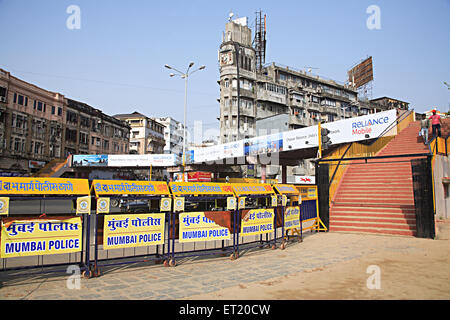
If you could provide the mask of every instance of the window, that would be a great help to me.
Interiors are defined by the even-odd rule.
[[[17,103],[17,95],[18,94],[14,93],[13,103]]]
[[[79,143],[82,144],[87,145],[88,143],[88,134],[83,132],[80,132],[79,135]]]
[[[336,107],[336,101],[328,99],[324,99],[323,101],[323,105],[325,105],[331,107]]]
[[[229,88],[229,79],[225,79],[224,82],[224,86],[225,88]]]
[[[51,109],[51,114],[54,115],[56,111],[56,110],[55,106],[52,106]]]
[[[315,103],[319,103],[319,98],[315,96],[311,96],[311,102]]]
[[[62,116],[62,108],[60,107],[58,107],[58,116]]]
[[[319,120],[320,114],[318,112],[314,111],[310,111],[310,114],[311,118],[318,120]]]
[[[68,110],[67,109],[66,116],[66,121],[72,123],[77,123],[78,121],[78,116],[75,112]]]
[[[65,139],[65,141],[73,142],[76,143],[77,141],[77,130],[72,130],[68,128],[66,128]]]
[[[4,87],[0,86],[0,97],[2,97],[6,98],[7,96],[7,89]]]
[[[36,141],[32,141],[31,147],[31,151],[32,153],[40,155],[44,153],[43,152],[44,147],[43,143]]]
[[[20,95],[18,95],[17,98],[17,104],[22,105],[24,105],[24,96]]]
[[[87,127],[87,129],[90,125],[90,119],[87,117],[80,115],[80,125],[84,127]]]
[[[335,115],[333,114],[329,114],[327,115],[328,119],[328,122],[332,122],[335,121]]]
[[[12,118],[12,127],[15,128],[23,129],[27,129],[27,116],[22,115],[13,113]]]
[[[303,102],[304,100],[304,96],[299,94],[295,94],[294,92],[293,97],[293,99],[297,102]]]
[[[25,152],[25,139],[20,138],[16,137],[15,137],[11,139],[10,148],[12,150],[16,152]]]

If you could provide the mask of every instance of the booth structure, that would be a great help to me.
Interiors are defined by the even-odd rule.
[[[321,220],[319,216],[318,193],[317,186],[313,185],[296,185],[295,187],[300,193],[302,201],[300,207],[302,214],[302,231],[310,230],[311,231],[327,231],[326,227]]]
[[[273,188],[270,184],[259,183],[249,184],[234,183],[232,187],[238,200],[238,206],[239,218],[237,221],[238,225],[236,229],[237,233],[236,236],[238,249],[240,246],[244,248],[252,247],[256,245],[261,248],[265,245],[270,246],[274,249],[276,248],[277,233],[276,222],[276,208],[278,204],[277,196]],[[244,242],[244,238],[249,238],[256,235],[257,240]],[[268,238],[270,234],[273,234],[273,239]],[[239,237],[243,238],[240,245]],[[235,257],[236,259],[239,255],[238,251]],[[265,240],[262,238],[265,234]]]
[[[89,228],[86,223],[90,208],[89,185],[87,180],[83,179],[0,177],[0,211],[1,219],[0,256],[2,260],[2,271],[49,267],[57,267],[77,264],[81,270],[88,270],[87,257],[82,255],[86,244],[84,235]],[[76,261],[71,261],[74,254]],[[33,257],[38,257],[36,263]],[[51,270],[56,272],[61,270]]]
[[[237,203],[231,184],[223,183],[199,182],[170,182],[169,187],[173,197],[173,211],[169,219],[169,225],[170,227],[168,248],[169,252],[169,257],[168,266],[176,266],[176,256],[181,257],[196,256],[221,253],[224,254],[228,251],[237,252],[237,246],[235,236],[236,207]],[[175,242],[176,238],[181,246],[181,250],[175,250]],[[225,246],[225,241],[233,239],[233,246]],[[216,246],[217,241],[221,242],[221,247]],[[208,242],[214,247],[207,248]],[[199,249],[203,243],[205,249]]]
[[[150,260],[161,260],[164,255],[164,246],[166,235],[166,212],[170,212],[172,199],[166,182],[150,181],[93,180],[91,189],[94,193],[95,208],[94,243],[94,256],[93,263],[88,259],[91,273],[86,274],[86,277],[97,276],[101,273],[99,267],[138,262],[146,262]],[[121,249],[123,255],[109,258],[109,250]],[[107,256],[99,260],[99,249],[100,245]],[[112,202],[121,205],[119,209],[110,206]],[[138,248],[144,248],[144,252],[136,254]],[[128,259],[132,261],[125,261],[117,262],[117,260]],[[86,256],[90,257],[89,245]],[[154,248],[154,253],[150,253],[150,248]],[[86,235],[89,243],[90,235]],[[162,253],[159,252],[162,245]]]
[[[282,229],[283,241],[280,248],[284,249],[289,238],[289,233],[291,230],[293,235],[295,232],[298,242],[303,242],[302,225],[302,211],[300,206],[302,203],[302,197],[299,190],[293,185],[285,184],[276,184],[273,186],[279,196],[279,202],[282,205],[277,207],[277,211],[281,211],[279,215],[282,219],[281,223]]]
[[[240,250],[253,247],[264,247],[285,249],[290,237],[302,242],[304,230],[326,231],[319,217],[316,186],[297,186],[286,184],[248,183],[180,182],[101,180],[92,180],[90,187],[87,179],[41,178],[0,178],[1,253],[2,271],[73,264],[78,264],[85,278],[101,275],[100,267],[151,261],[169,266],[176,266],[178,258],[217,254],[225,256],[231,253],[230,260],[238,259]],[[68,254],[68,260],[56,264],[54,259],[47,259],[44,265],[44,256],[54,257]],[[18,263],[8,262],[38,256],[38,264],[28,260]]]

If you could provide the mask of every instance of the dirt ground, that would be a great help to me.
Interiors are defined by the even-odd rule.
[[[369,241],[378,242],[380,246],[386,243],[386,238],[390,241],[408,242],[408,249],[397,252],[393,251],[380,251],[347,261],[340,262],[329,266],[309,270],[258,282],[247,283],[219,290],[211,293],[193,296],[189,299],[215,300],[229,299],[246,300],[279,300],[318,299],[322,300],[337,299],[341,300],[352,299],[384,300],[395,299],[422,299],[433,300],[450,299],[450,220],[438,222],[438,235],[436,240],[415,238],[380,236],[372,236]],[[369,265],[378,265],[380,272],[380,289],[368,289],[367,281],[374,274],[366,272]],[[361,236],[353,233],[354,241],[358,241]]]

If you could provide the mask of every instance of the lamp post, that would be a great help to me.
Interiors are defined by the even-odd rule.
[[[178,74],[181,78],[185,80],[185,89],[184,110],[184,118],[183,139],[183,156],[182,160],[183,174],[183,182],[184,180],[184,172],[186,156],[186,128],[187,106],[187,94],[188,80],[189,76],[196,72],[197,71],[205,69],[205,68],[204,64],[195,70],[189,72],[192,67],[194,66],[194,62],[190,62],[190,63],[187,69],[184,73],[178,70],[177,69],[166,64],[165,68],[172,70],[173,70],[178,73],[177,74],[173,73],[170,73],[170,77],[174,77]]]

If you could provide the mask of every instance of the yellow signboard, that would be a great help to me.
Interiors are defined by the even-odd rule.
[[[165,214],[157,213],[159,214],[140,214],[134,215],[130,214],[120,215],[109,215],[105,216],[104,225],[104,231],[103,246],[105,250],[120,248],[124,248],[146,246],[164,244]]]
[[[172,198],[162,198],[160,202],[160,211],[163,212],[171,211]]]
[[[87,179],[77,179],[55,178],[39,178],[31,177],[33,178],[21,177],[0,177],[0,195],[11,195],[15,194],[26,195],[32,194],[47,195],[85,195],[89,194],[89,185]]]
[[[90,196],[86,196],[84,197],[78,197],[77,199],[77,203],[76,214],[90,214],[91,210],[91,198]]]
[[[247,214],[242,218],[240,235],[245,236],[258,235],[273,232],[274,228],[274,209],[272,208],[270,209],[259,209],[249,210]]]
[[[297,206],[293,207],[288,207],[285,209],[284,216],[284,226],[285,230],[288,230],[301,227],[300,226],[300,207]]]
[[[296,186],[296,187],[299,191],[301,195],[301,199],[304,201],[317,199],[317,186]]]
[[[184,207],[185,201],[184,197],[176,197],[174,200],[174,211],[177,212],[184,211]]]
[[[227,210],[236,210],[237,205],[236,202],[236,198],[234,197],[227,197]]]
[[[110,211],[110,198],[101,197],[103,198],[97,198],[97,214],[108,214]]]
[[[133,181],[105,180],[93,180],[92,185],[95,192],[96,196],[115,195],[129,194],[136,195],[170,195],[166,182],[160,181]]]
[[[278,205],[278,199],[277,195],[272,195],[271,198],[271,206],[273,207],[277,207]]]
[[[0,197],[0,215],[4,215],[7,216],[9,213],[9,197]]]
[[[287,204],[287,196],[283,194],[282,197],[282,206],[286,206]]]
[[[237,196],[242,195],[251,195],[274,194],[274,190],[270,184],[248,184],[242,183],[244,184],[232,184],[232,187],[234,191]]]
[[[187,242],[206,241],[223,240],[227,240],[231,239],[231,235],[228,229],[217,224],[213,221],[209,219],[205,216],[204,212],[184,212],[180,214],[179,219],[180,223],[179,234],[179,239],[180,243]]]
[[[238,209],[245,209],[245,205],[246,197],[239,197],[238,200]]]
[[[233,190],[230,184],[222,183],[197,182],[196,182],[170,182],[169,185],[171,191],[173,195],[234,195]]]
[[[274,187],[279,194],[293,195],[297,195],[299,194],[299,190],[292,185],[286,184],[275,184]]]
[[[3,218],[1,224],[1,258],[54,254],[80,252],[82,248],[82,228],[81,217],[54,217],[50,219],[9,218]]]

